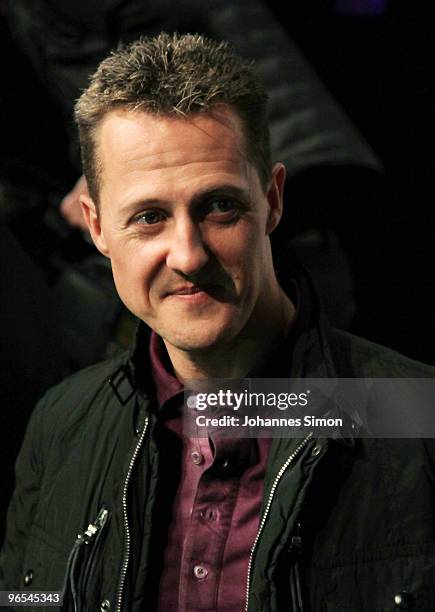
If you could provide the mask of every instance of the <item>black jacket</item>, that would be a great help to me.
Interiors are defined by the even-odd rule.
[[[0,561],[0,589],[67,590],[66,609],[72,611],[72,590],[79,610],[130,610],[137,612],[151,608],[159,577],[154,555],[159,547],[157,505],[161,456],[158,451],[153,393],[147,382],[146,350],[147,333],[142,329],[134,352],[84,370],[49,391],[34,411],[17,465],[16,489],[10,509],[7,535]],[[432,440],[356,439],[353,445],[308,437],[304,439],[275,439],[271,448],[264,489],[264,500],[259,533],[252,553],[247,587],[249,612],[267,612],[311,610],[317,612],[373,612],[402,609],[435,610],[434,469],[435,448]],[[329,327],[302,286],[297,338],[292,355],[292,377],[432,377],[433,370],[388,350]]]

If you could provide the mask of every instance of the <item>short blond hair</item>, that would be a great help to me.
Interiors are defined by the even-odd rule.
[[[127,45],[122,45],[101,62],[75,107],[75,119],[79,129],[83,169],[91,196],[97,203],[100,185],[101,165],[97,155],[95,137],[96,130],[103,117],[109,112],[118,108],[143,111],[158,116],[187,117],[191,115],[212,111],[217,104],[226,104],[237,112],[242,122],[244,132],[247,158],[257,169],[264,190],[271,176],[270,140],[267,113],[267,93],[254,72],[253,64],[236,55],[226,42],[216,42],[199,35],[162,34],[153,38],[143,38]]]

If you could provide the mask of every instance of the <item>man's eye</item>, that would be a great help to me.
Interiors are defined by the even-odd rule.
[[[211,200],[208,204],[208,209],[211,214],[226,214],[230,213],[235,214],[237,211],[237,207],[235,202],[231,199],[222,197],[223,198],[218,198]]]
[[[164,215],[161,212],[152,210],[153,211],[148,211],[141,214],[135,218],[135,222],[139,224],[148,225],[152,225],[158,223],[164,219]]]

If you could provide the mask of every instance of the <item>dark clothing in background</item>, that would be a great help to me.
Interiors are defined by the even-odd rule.
[[[256,61],[258,73],[269,93],[271,139],[273,158],[285,162],[290,180],[310,169],[327,167],[360,168],[362,182],[381,170],[380,162],[338,104],[329,93],[307,61],[262,0],[238,0],[230,3],[226,0],[184,0],[175,4],[169,0],[104,0],[96,5],[82,1],[73,4],[65,0],[15,0],[9,4],[9,22],[15,37],[31,59],[36,70],[62,108],[75,145],[74,159],[79,172],[78,150],[72,118],[73,104],[99,63],[120,40],[127,42],[137,39],[140,35],[152,36],[164,31],[199,32],[216,39],[228,40],[241,55]],[[297,198],[290,200],[292,223],[286,227],[287,236],[319,222],[318,202],[312,202],[309,194],[300,189]],[[313,190],[310,179],[303,189]]]
[[[62,379],[62,361],[58,348],[58,339],[52,324],[52,305],[49,290],[44,277],[13,236],[8,228],[0,225],[0,374],[0,463],[2,467],[1,496],[3,511],[0,517],[0,542],[3,538],[5,505],[13,490],[13,471],[4,469],[18,453],[26,425],[36,400],[51,386]]]

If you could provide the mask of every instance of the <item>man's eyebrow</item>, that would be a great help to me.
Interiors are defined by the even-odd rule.
[[[194,195],[190,203],[194,207],[215,196],[221,196],[232,197],[244,203],[248,203],[250,199],[249,190],[234,185],[224,184],[225,185],[212,186],[200,191]]]
[[[250,199],[249,190],[229,184],[212,186],[195,193],[189,203],[193,207],[197,206],[214,196],[221,196],[232,197],[242,202],[247,204]],[[127,204],[120,209],[120,214],[128,216],[140,211],[145,208],[170,206],[170,202],[166,199],[150,198],[142,198]]]
[[[129,217],[134,214],[139,212],[145,208],[166,206],[169,203],[165,200],[153,198],[140,198],[129,203],[123,206],[119,210],[119,214],[124,217],[124,216]]]

